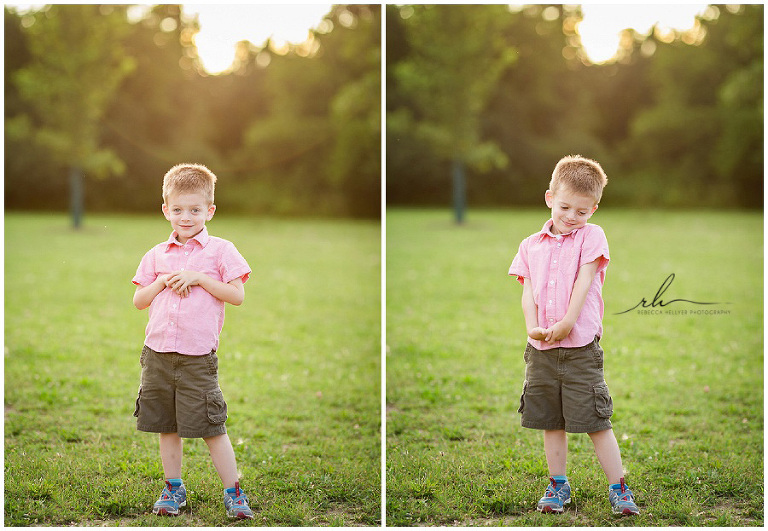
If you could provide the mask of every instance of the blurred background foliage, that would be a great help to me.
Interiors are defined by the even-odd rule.
[[[470,206],[540,205],[555,163],[565,154],[580,154],[600,161],[610,179],[603,198],[605,204],[644,207],[702,207],[761,208],[763,203],[763,5],[711,6],[690,31],[669,35],[657,30],[642,36],[631,30],[624,31],[620,56],[610,63],[591,64],[582,51],[576,25],[581,19],[581,7],[560,5],[494,6],[387,5],[386,10],[386,184],[388,205],[451,205],[451,156],[446,153],[445,144],[462,145],[467,161],[466,192]],[[476,113],[454,137],[444,125],[472,110]],[[464,30],[451,46],[443,43],[458,34],[445,30],[451,15],[461,18]],[[491,73],[492,87],[476,88],[477,66]],[[462,94],[446,105],[445,90]],[[438,79],[429,64],[448,68]],[[491,25],[501,44],[486,33]],[[436,140],[435,128],[445,135]],[[461,46],[464,53],[459,56],[454,47]],[[425,86],[431,90],[414,97]]]
[[[162,175],[179,161],[207,164],[219,177],[215,203],[223,211],[249,214],[380,217],[381,179],[381,7],[376,5],[335,5],[327,15],[323,31],[315,30],[309,42],[286,49],[241,42],[234,67],[224,75],[207,75],[202,68],[192,38],[198,30],[197,22],[183,16],[179,5],[156,5],[139,20],[129,19],[126,5],[49,5],[35,12],[19,12],[5,6],[5,209],[68,210],[70,177],[73,167],[83,171],[86,211],[159,212]]]

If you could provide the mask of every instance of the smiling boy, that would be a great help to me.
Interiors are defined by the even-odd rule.
[[[216,177],[205,165],[182,164],[172,167],[164,177],[162,210],[173,230],[168,240],[153,247],[143,257],[133,281],[136,286],[133,302],[139,310],[149,307],[149,321],[140,361],[142,372],[135,412],[138,430],[159,433],[160,454],[165,476],[165,487],[153,508],[155,515],[176,515],[187,503],[186,490],[181,478],[183,438],[204,438],[213,462],[224,486],[224,503],[227,516],[235,518],[254,518],[247,497],[240,488],[234,451],[226,431],[227,406],[218,383],[218,358],[216,353],[223,324],[225,303],[240,305],[244,299],[244,285],[252,270],[231,242],[208,234],[205,222],[211,220],[216,210],[213,200]]]
[[[603,332],[602,321],[604,307],[601,293],[609,260],[608,244],[603,229],[587,222],[597,209],[607,178],[598,162],[578,156],[567,156],[557,163],[544,201],[551,212],[551,217],[540,231],[523,240],[508,272],[523,285],[522,306],[528,337],[525,353],[526,373],[519,409],[522,427],[543,430],[545,452],[551,481],[536,508],[542,512],[562,513],[565,505],[571,501],[571,488],[566,475],[567,433],[588,433],[609,483],[609,500],[614,514],[631,515],[639,513],[632,493],[625,482],[620,452],[610,421],[614,406],[603,376],[603,352],[599,344]]]

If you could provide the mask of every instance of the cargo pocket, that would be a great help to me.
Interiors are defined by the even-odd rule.
[[[135,403],[135,409],[133,415],[133,416],[138,418],[139,417],[140,409],[140,404],[142,388],[140,387],[139,386],[138,394]]]
[[[520,397],[520,405],[518,409],[518,413],[522,413],[524,411],[525,401],[525,396],[528,386],[528,380],[524,381],[523,389],[522,393]]]
[[[206,398],[207,416],[211,424],[223,424],[227,419],[227,405],[223,397],[221,390],[216,390],[206,393]]]
[[[611,396],[610,396],[607,384],[603,383],[594,386],[595,406],[598,416],[602,418],[610,418],[613,412],[613,405]]]

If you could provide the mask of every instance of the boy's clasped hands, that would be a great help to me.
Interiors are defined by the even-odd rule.
[[[184,297],[188,297],[192,286],[199,284],[201,273],[194,271],[182,270],[167,274],[163,280],[165,285],[180,296]]]
[[[551,328],[535,327],[528,331],[529,337],[533,339],[547,342],[549,344],[553,344],[566,338],[572,329],[574,325],[564,320],[555,323]]]

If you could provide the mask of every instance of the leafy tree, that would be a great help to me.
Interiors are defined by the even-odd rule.
[[[70,167],[71,199],[74,228],[79,228],[83,204],[83,171],[99,175],[124,172],[124,165],[110,149],[100,145],[99,125],[104,112],[121,81],[134,65],[133,60],[122,51],[122,39],[126,33],[124,8],[116,6],[76,5],[52,5],[29,15],[26,31],[30,62],[15,72],[13,79],[21,97],[33,111],[33,116],[23,115],[17,116],[8,131],[22,138],[26,136],[48,151],[53,160]]]
[[[628,169],[635,174],[634,181],[642,183],[640,200],[657,204],[734,205],[756,207],[762,205],[763,139],[763,5],[750,5],[737,8],[721,8],[719,17],[702,21],[698,31],[706,34],[699,46],[693,46],[680,41],[658,45],[649,69],[653,102],[634,117],[630,125],[631,134],[623,148]]]
[[[314,32],[314,53],[294,51],[281,55],[269,47],[262,52],[272,56],[265,70],[265,97],[272,103],[265,115],[253,118],[245,130],[237,162],[238,166],[251,169],[257,179],[242,179],[243,187],[249,190],[256,210],[283,214],[300,208],[309,208],[318,213],[378,217],[380,210],[380,26],[380,6],[335,6],[326,18],[334,29],[328,33]]]
[[[431,5],[427,6],[406,6],[401,13],[407,14],[403,27],[409,51],[408,56],[392,66],[392,74],[404,98],[413,102],[413,106],[394,110],[389,125],[393,134],[405,133],[409,130],[433,150],[440,159],[452,161],[455,218],[458,223],[463,222],[465,197],[465,174],[467,165],[483,170],[506,165],[506,157],[494,142],[481,138],[481,117],[489,97],[503,71],[515,60],[514,51],[505,44],[503,29],[509,13],[505,6],[452,6]]]

